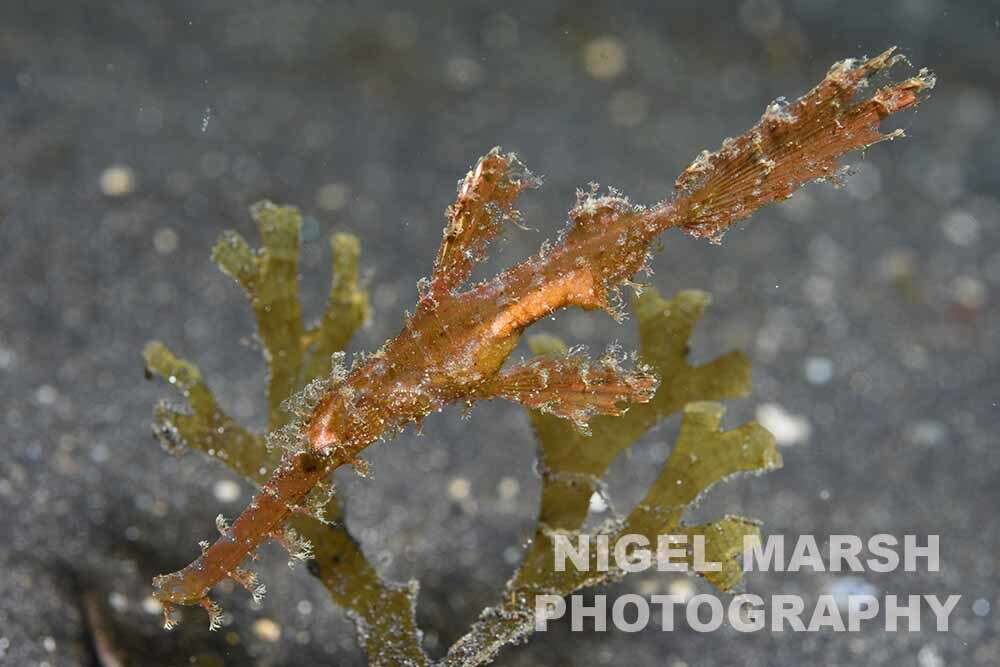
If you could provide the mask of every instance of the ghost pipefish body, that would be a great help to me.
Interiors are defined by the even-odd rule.
[[[816,87],[791,105],[772,104],[755,126],[714,153],[703,152],[677,179],[673,198],[648,208],[634,205],[615,191],[600,196],[595,188],[580,192],[568,226],[554,245],[545,244],[538,254],[487,281],[462,290],[474,266],[505,222],[519,217],[513,203],[521,191],[538,183],[515,157],[495,149],[482,158],[462,181],[455,203],[449,207],[444,235],[430,280],[422,281],[415,315],[408,316],[401,332],[378,351],[329,381],[316,405],[300,420],[290,425],[292,446],[250,504],[214,544],[204,545],[202,555],[182,570],[154,578],[155,597],[163,603],[169,627],[171,604],[201,604],[210,612],[212,628],[218,625],[218,607],[208,599],[209,590],[227,576],[252,589],[256,580],[239,565],[264,542],[272,538],[307,556],[309,551],[282,527],[293,511],[303,511],[307,494],[342,464],[362,465],[357,456],[364,448],[452,402],[470,402],[501,397],[572,420],[581,429],[594,414],[620,414],[628,404],[649,401],[659,381],[641,363],[627,371],[614,354],[592,361],[574,352],[562,358],[543,358],[503,367],[525,327],[561,308],[603,309],[617,315],[613,297],[618,288],[647,266],[653,241],[667,228],[678,227],[695,236],[717,240],[731,225],[771,202],[783,200],[808,181],[836,177],[839,156],[902,133],[881,134],[878,123],[889,115],[916,105],[922,92],[934,86],[934,77],[924,69],[912,78],[880,88],[868,98],[853,100],[871,76],[898,61],[891,49],[873,59],[837,63]]]

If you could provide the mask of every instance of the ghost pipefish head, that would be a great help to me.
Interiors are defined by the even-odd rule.
[[[163,575],[155,576],[153,580],[153,598],[164,604],[172,604],[189,605],[198,604],[208,593],[209,589],[201,584],[196,578],[185,576],[184,570]]]

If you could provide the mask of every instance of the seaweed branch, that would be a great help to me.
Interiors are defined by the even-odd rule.
[[[368,315],[368,295],[358,286],[359,241],[349,233],[332,235],[334,274],[328,305],[320,322],[302,335],[296,325],[277,321],[299,316],[295,262],[297,258],[300,217],[296,209],[259,206],[255,208],[265,247],[256,254],[242,238],[228,232],[213,251],[214,260],[246,290],[254,308],[269,370],[268,397],[280,397],[288,382],[295,382],[292,391],[330,373],[331,355],[341,350]],[[306,506],[308,513],[296,512],[288,521],[289,534],[310,545],[309,571],[317,577],[337,604],[351,613],[373,664],[427,664],[414,618],[415,584],[398,584],[381,579],[343,523],[342,510],[331,486],[314,492]],[[196,365],[175,356],[162,342],[149,342],[143,354],[147,371],[168,381],[185,397],[188,406],[181,410],[161,401],[154,410],[154,433],[169,450],[185,446],[219,460],[257,487],[264,484],[281,461],[282,449],[268,448],[265,437],[249,431],[222,410]],[[277,287],[270,291],[267,302],[283,304],[269,309],[258,300],[261,266],[281,254],[284,264]],[[266,589],[251,572],[235,567],[230,575],[259,599]],[[277,425],[288,419],[280,400],[268,402],[278,408],[269,412],[269,422]],[[290,340],[300,347],[298,353],[283,354],[280,347]],[[168,625],[174,622],[170,608],[164,607]],[[228,530],[223,520],[219,522],[220,529]]]
[[[536,620],[536,595],[567,595],[583,587],[622,577],[624,572],[598,570],[557,572],[554,568],[553,541],[555,535],[578,538],[589,511],[591,496],[602,491],[602,480],[613,459],[666,417],[684,408],[682,429],[674,448],[641,502],[621,522],[611,522],[599,527],[613,545],[617,536],[640,534],[655,542],[657,535],[701,535],[705,540],[705,554],[723,567],[717,572],[699,573],[724,592],[740,581],[741,569],[734,559],[741,551],[744,535],[758,535],[757,523],[742,517],[726,517],[702,526],[683,525],[682,518],[689,506],[715,482],[742,471],[765,472],[782,464],[772,437],[754,422],[725,433],[718,431],[723,407],[710,400],[745,395],[750,390],[750,365],[741,353],[729,353],[697,368],[686,363],[688,341],[708,302],[707,294],[684,290],[671,300],[664,300],[650,288],[632,302],[640,331],[640,359],[665,380],[648,403],[636,406],[620,417],[599,417],[592,420],[593,437],[587,438],[561,420],[537,410],[530,415],[539,444],[543,486],[538,527],[520,566],[508,583],[499,605],[487,611],[448,652],[445,665],[476,665],[488,663],[503,646],[532,633]],[[541,356],[560,355],[566,346],[552,336],[537,336],[530,341],[532,349]]]

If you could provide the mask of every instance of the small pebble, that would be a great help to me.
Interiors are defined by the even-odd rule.
[[[668,588],[669,594],[680,597],[682,602],[685,603],[691,599],[695,592],[695,588],[692,582],[687,578],[678,578],[672,581],[671,581]]]
[[[979,280],[970,276],[958,276],[953,283],[953,291],[956,301],[963,306],[972,310],[980,309],[985,303],[986,299],[986,290],[984,284]]]
[[[213,488],[213,492],[217,500],[221,502],[229,503],[237,501],[240,497],[241,493],[240,486],[234,481],[222,479],[216,482]]]
[[[622,74],[625,69],[627,60],[626,51],[623,43],[617,38],[610,36],[604,36],[592,40],[585,45],[583,51],[584,68],[591,77],[601,80],[610,80]]]
[[[983,598],[978,598],[973,602],[972,609],[975,615],[979,617],[985,617],[990,613],[991,605],[989,601]]]
[[[469,496],[471,489],[471,485],[468,479],[460,477],[455,477],[449,483],[447,489],[449,496],[454,500],[463,500]]]
[[[589,502],[589,508],[591,512],[599,513],[604,512],[609,508],[604,497],[601,493],[595,491],[592,495]]]
[[[979,237],[980,225],[979,221],[966,211],[958,210],[949,213],[944,219],[941,224],[944,235],[951,243],[961,246],[970,246],[977,242]]]
[[[329,183],[319,188],[316,195],[316,202],[319,207],[327,211],[337,211],[345,207],[349,200],[350,191],[348,187],[341,183]]]
[[[122,197],[132,193],[136,185],[136,180],[134,172],[130,167],[123,165],[113,165],[108,167],[101,173],[99,181],[101,191],[105,195],[111,197]]]
[[[455,88],[464,89],[470,88],[480,83],[483,78],[483,69],[481,65],[473,59],[465,57],[456,57],[449,60],[446,64],[446,74],[449,81]]]
[[[281,626],[272,620],[267,618],[260,618],[255,621],[253,625],[253,632],[260,640],[271,642],[277,642],[281,637],[282,631]]]
[[[498,493],[501,499],[508,501],[512,500],[519,494],[519,483],[515,478],[509,477],[502,478],[498,484]]]
[[[157,600],[151,596],[147,596],[141,603],[142,610],[149,615],[158,615],[162,613],[162,604]]]
[[[919,667],[944,667],[944,661],[935,647],[929,644],[922,647],[919,651],[917,656],[917,660]]]
[[[806,359],[804,371],[807,381],[812,384],[819,385],[826,384],[832,379],[833,373],[833,364],[831,360],[825,357],[811,356]]]
[[[778,445],[783,446],[789,446],[803,443],[809,439],[812,430],[811,425],[806,417],[789,413],[780,405],[773,403],[766,403],[759,406],[756,411],[756,419],[762,426],[773,434]]]
[[[118,612],[124,612],[128,607],[128,600],[126,596],[118,592],[113,592],[109,594],[108,602],[111,608]]]
[[[56,389],[50,385],[44,384],[36,388],[35,397],[39,404],[48,406],[54,404],[58,398],[58,393]]]
[[[153,240],[154,247],[157,253],[161,255],[168,255],[173,253],[177,249],[179,241],[177,233],[172,228],[160,228],[154,233]]]

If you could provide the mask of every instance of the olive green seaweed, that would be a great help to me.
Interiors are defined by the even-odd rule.
[[[718,430],[722,407],[706,401],[743,396],[749,392],[750,364],[740,352],[729,353],[699,367],[687,362],[688,341],[708,302],[707,294],[686,290],[666,301],[649,287],[632,302],[639,326],[641,357],[663,380],[650,403],[633,405],[623,417],[597,416],[590,421],[592,435],[586,435],[566,420],[536,410],[529,413],[539,443],[543,490],[537,532],[500,605],[488,611],[450,650],[442,665],[487,664],[504,645],[531,632],[534,622],[534,596],[541,592],[565,594],[621,576],[620,572],[553,572],[552,534],[575,534],[586,520],[591,497],[614,459],[661,421],[685,407],[682,430],[672,453],[644,499],[621,523],[610,527],[616,534],[639,533],[653,540],[661,533],[704,535],[706,558],[722,563],[722,571],[707,573],[706,578],[722,590],[733,588],[742,574],[735,557],[741,552],[743,535],[758,533],[756,522],[731,516],[703,525],[682,525],[683,512],[709,485],[738,471],[766,470],[781,464],[770,435],[754,423],[724,433]],[[263,203],[252,208],[265,246],[255,253],[240,235],[227,231],[213,251],[213,260],[247,292],[254,310],[268,368],[269,429],[279,428],[290,420],[281,403],[306,384],[331,372],[331,355],[343,349],[368,314],[367,294],[358,286],[359,241],[349,233],[332,235],[334,275],[327,307],[318,325],[305,331],[301,324],[296,265],[300,218],[296,209]],[[323,498],[322,520],[298,513],[289,524],[313,546],[310,571],[318,577],[336,603],[352,614],[371,664],[429,665],[414,618],[416,585],[392,583],[381,579],[345,526],[335,494]],[[156,407],[154,431],[167,446],[185,445],[221,461],[255,485],[262,485],[282,458],[280,449],[266,447],[265,438],[244,428],[222,410],[195,365],[174,355],[163,343],[153,341],[143,350],[147,369],[171,383],[185,398],[189,409],[176,409],[163,402]],[[535,354],[561,354],[567,347],[555,336],[537,335],[528,341]]]
[[[301,218],[297,209],[263,202],[250,209],[258,223],[264,247],[257,253],[236,232],[226,232],[213,250],[213,260],[246,291],[253,307],[268,369],[269,431],[284,425],[290,417],[281,407],[283,401],[310,381],[330,374],[332,354],[342,350],[369,314],[368,295],[358,286],[359,241],[353,235],[340,233],[331,236],[334,272],[327,308],[317,326],[303,331],[298,293],[297,261]],[[373,665],[425,665],[429,662],[421,647],[414,616],[415,584],[398,584],[381,579],[343,523],[342,511],[334,493],[322,497],[321,519],[298,513],[289,521],[291,527],[311,544],[313,555],[309,570],[318,577],[335,602],[351,614]],[[223,412],[195,365],[174,355],[162,342],[152,341],[143,349],[147,371],[168,381],[186,398],[188,410],[180,410],[161,402],[154,410],[154,432],[168,448],[185,445],[223,462],[240,475],[257,486],[264,484],[283,455],[279,448],[267,449],[263,435],[252,433]]]
[[[598,528],[614,545],[616,537],[639,534],[655,545],[658,535],[704,535],[705,560],[721,563],[721,570],[704,572],[706,580],[726,592],[741,581],[742,568],[735,558],[742,554],[744,537],[760,535],[756,521],[730,515],[703,525],[685,525],[682,521],[685,511],[713,484],[741,472],[764,472],[781,466],[781,460],[771,435],[755,421],[726,432],[719,430],[724,408],[713,400],[747,395],[750,388],[750,365],[742,353],[731,352],[699,367],[687,362],[688,341],[710,298],[701,291],[680,291],[672,300],[664,300],[653,288],[647,288],[632,301],[640,332],[640,356],[662,380],[651,402],[631,406],[626,414],[617,417],[601,416],[591,419],[592,436],[587,436],[563,420],[534,410],[530,416],[539,444],[543,487],[538,528],[520,567],[508,583],[502,602],[488,611],[451,648],[445,661],[449,666],[489,664],[502,647],[532,633],[535,623],[535,597],[539,594],[567,595],[581,589],[624,576],[613,568],[601,572],[595,564],[596,550],[591,550],[591,567],[585,571],[570,567],[559,573],[555,569],[553,535],[577,536],[588,515],[592,495],[601,489],[601,481],[612,461],[661,421],[683,408],[684,413],[680,433],[660,473],[636,507],[622,521],[606,523]],[[534,336],[528,343],[536,354],[561,354],[566,344],[551,335]],[[694,565],[690,539],[686,553],[688,563]]]

